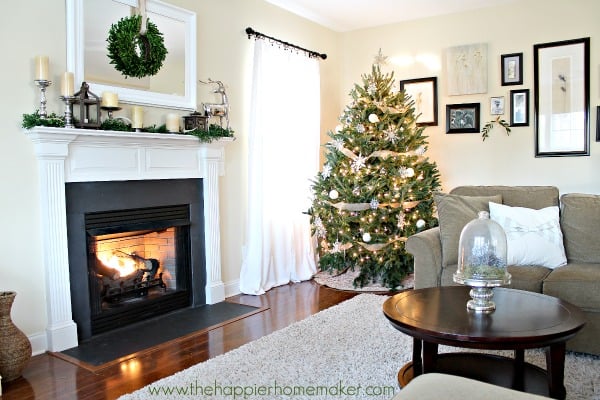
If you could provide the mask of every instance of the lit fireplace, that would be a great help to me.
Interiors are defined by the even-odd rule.
[[[204,254],[201,180],[178,180],[151,180],[141,181],[68,183],[66,188],[68,213],[72,303],[81,339],[182,308],[204,304]]]

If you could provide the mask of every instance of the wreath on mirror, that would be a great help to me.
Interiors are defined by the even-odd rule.
[[[120,72],[126,77],[142,78],[146,76],[153,76],[160,70],[168,52],[165,47],[163,35],[158,29],[156,25],[149,20],[147,22],[147,27],[145,35],[140,33],[142,17],[138,14],[133,16],[122,18],[116,24],[112,24],[109,33],[107,40],[108,44],[107,48],[110,61],[114,66],[116,70]]]

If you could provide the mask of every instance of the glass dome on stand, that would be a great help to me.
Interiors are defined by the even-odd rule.
[[[488,211],[482,211],[478,213],[478,218],[471,221],[462,230],[459,241],[458,258],[458,265],[457,270],[453,277],[454,282],[472,287],[470,293],[471,299],[467,303],[467,309],[477,312],[491,312],[495,310],[495,304],[492,300],[494,287],[510,284],[511,276],[506,270],[507,250],[507,244],[506,235],[502,227],[497,222],[490,220]]]

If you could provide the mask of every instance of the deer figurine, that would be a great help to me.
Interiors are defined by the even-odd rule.
[[[224,85],[221,81],[215,81],[209,78],[208,82],[200,81],[201,83],[206,84],[215,84],[218,86],[211,92],[213,93],[221,95],[221,103],[203,103],[203,109],[206,116],[211,117],[219,117],[220,125],[223,129],[223,119],[225,119],[226,124],[225,128],[229,130],[229,104],[227,96]]]

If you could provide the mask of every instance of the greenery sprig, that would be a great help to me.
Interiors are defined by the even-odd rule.
[[[168,52],[165,47],[163,35],[158,29],[156,25],[147,19],[147,31],[145,35],[140,35],[141,19],[141,15],[134,15],[129,17],[123,18],[111,26],[107,40],[108,44],[107,48],[110,61],[114,66],[116,70],[120,72],[126,77],[130,77],[141,78],[147,76],[153,76],[160,70]]]
[[[500,118],[500,116],[499,116],[495,119],[490,121],[484,125],[481,132],[482,132],[482,140],[485,141],[485,139],[489,137],[489,132],[493,129],[495,124],[499,125],[505,129],[507,135],[509,135],[511,131],[509,123],[505,120]]]
[[[222,128],[221,126],[214,124],[210,124],[209,129],[205,130],[195,129],[191,131],[185,132],[185,134],[195,136],[199,138],[203,142],[211,142],[214,140],[225,137],[233,137],[234,132],[232,129]]]
[[[46,117],[41,117],[38,109],[32,114],[23,114],[22,127],[26,129],[30,129],[36,126],[59,127],[65,127],[65,121],[64,116],[59,116],[53,112]]]

